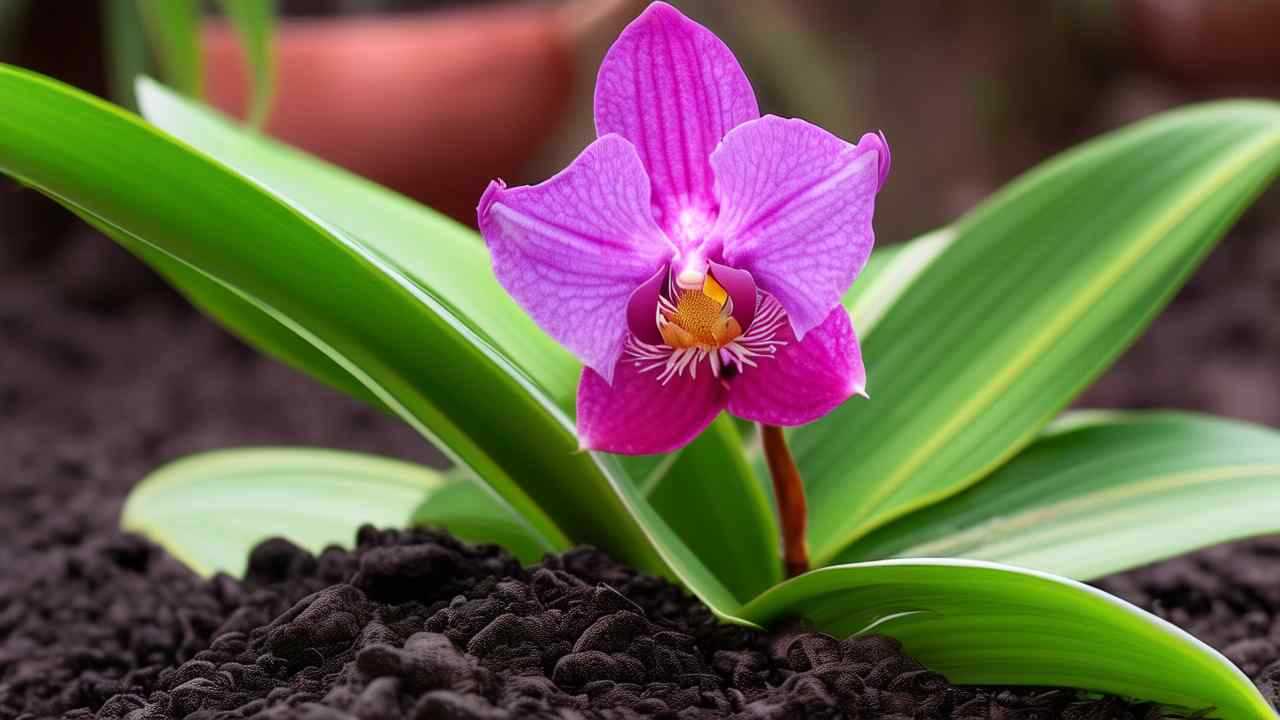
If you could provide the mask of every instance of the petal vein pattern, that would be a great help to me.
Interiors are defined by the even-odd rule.
[[[718,143],[733,128],[760,115],[750,83],[730,49],[708,29],[690,21],[666,3],[654,3],[624,30],[605,58],[598,73],[594,106],[598,134],[618,133],[633,142],[654,182],[653,208],[661,225],[683,248],[697,239],[684,236],[681,219],[693,216],[711,217],[715,212],[714,177],[707,160]]]
[[[733,129],[711,157],[720,193],[720,214],[712,234],[723,246],[724,263],[750,272],[761,288],[775,296],[787,310],[798,338],[825,320],[864,265],[875,241],[871,222],[883,164],[887,162],[887,151],[880,136],[868,133],[856,146],[802,120],[766,116]]]
[[[633,147],[622,137],[611,135],[596,140],[563,172],[540,185],[512,188],[493,182],[479,204],[479,222],[492,256],[495,274],[502,285],[545,331],[573,352],[583,363],[610,381],[627,336],[627,305],[630,294],[669,260],[675,249],[655,223],[649,211],[650,183]]]

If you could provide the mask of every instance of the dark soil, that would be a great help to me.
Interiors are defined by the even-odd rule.
[[[203,583],[187,575],[163,552],[134,536],[110,535],[45,552],[45,564],[1,579],[0,717],[47,716],[122,718],[242,717],[498,719],[530,717],[835,718],[1143,717],[1148,708],[1110,700],[1084,699],[1068,691],[993,692],[955,687],[905,656],[895,641],[877,635],[843,640],[811,633],[765,635],[716,624],[703,607],[666,582],[635,574],[592,549],[574,551],[527,569],[496,547],[468,547],[443,535],[363,529],[355,553],[332,549],[316,557],[280,539],[256,548],[243,584],[223,575]]]
[[[279,540],[258,547],[244,583],[225,577],[197,580],[157,547],[114,530],[123,493],[151,467],[194,450],[257,443],[328,444],[433,462],[419,440],[401,427],[254,354],[185,307],[170,291],[102,238],[77,230],[81,236],[58,245],[13,242],[0,262],[0,536],[0,720],[27,716],[175,717],[248,716],[483,718],[542,716],[796,717],[1144,717],[1150,708],[1108,699],[1085,699],[1070,691],[959,689],[906,657],[886,638],[843,639],[800,633],[763,635],[716,626],[702,607],[665,582],[636,575],[594,551],[580,550],[525,569],[494,548],[468,548],[442,536],[364,530],[354,553],[333,549],[316,558]],[[1176,622],[1227,653],[1274,698],[1280,678],[1280,540],[1262,540],[1221,548],[1108,580],[1102,585]],[[1155,331],[1155,343],[1171,342],[1165,335],[1205,329],[1187,316],[1213,311],[1193,288]]]

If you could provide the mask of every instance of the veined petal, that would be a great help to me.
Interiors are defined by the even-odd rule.
[[[715,214],[714,177],[707,159],[727,132],[740,124],[760,117],[756,99],[748,80],[730,49],[708,29],[694,22],[666,3],[654,2],[624,30],[605,56],[597,78],[594,105],[597,133],[620,133],[635,145],[654,183],[654,211],[664,229],[683,246],[697,240]]]
[[[829,313],[826,319],[798,342],[785,327],[778,338],[790,341],[771,358],[759,359],[757,367],[748,368],[732,380],[728,409],[734,415],[742,419],[774,425],[790,426],[810,422],[823,416],[853,395],[864,392],[866,380],[858,343],[848,315],[843,307],[838,307]]]
[[[728,393],[707,366],[693,376],[687,373],[673,377],[663,385],[656,371],[642,372],[635,362],[623,361],[618,367],[611,385],[590,368],[584,369],[577,395],[577,432],[583,448],[622,454],[651,454],[671,452],[689,443],[725,408]]]
[[[653,276],[634,291],[628,301],[628,326],[631,333],[644,342],[650,344],[662,344],[662,337],[658,329],[656,319],[659,298],[668,284],[669,268],[664,267],[658,270]]]
[[[710,157],[718,182],[720,213],[712,236],[722,243],[725,263],[750,272],[760,288],[775,296],[786,310],[796,333],[800,338],[828,317],[865,263],[874,243],[872,220],[875,197],[890,163],[887,146],[879,135],[868,134],[855,146],[803,120],[767,116],[733,129]]]
[[[650,211],[650,182],[635,150],[628,141],[617,135],[605,135],[586,148],[570,166],[542,184],[510,188],[499,182],[490,183],[478,206],[479,227],[490,250],[497,279],[542,329],[609,381],[623,349],[628,329],[627,306],[630,295],[672,257],[675,248],[655,223]]]
[[[758,297],[757,285],[749,272],[732,268],[715,263],[709,263],[709,273],[724,289],[733,302],[733,316],[741,328],[749,328],[756,313]]]

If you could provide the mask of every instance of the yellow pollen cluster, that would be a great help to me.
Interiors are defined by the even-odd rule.
[[[708,274],[701,289],[679,290],[674,303],[674,310],[663,308],[661,312],[666,321],[659,324],[659,330],[666,344],[677,350],[696,347],[710,350],[722,347],[740,336],[742,332],[740,325],[730,314],[731,310],[728,293]]]

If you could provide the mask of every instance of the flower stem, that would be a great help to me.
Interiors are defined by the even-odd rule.
[[[787,577],[794,577],[810,570],[806,536],[807,509],[802,480],[780,427],[761,424],[763,447],[772,478],[778,507],[783,545],[784,563]]]

